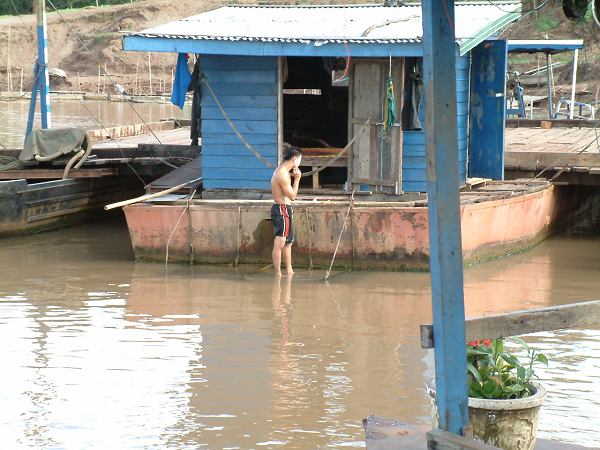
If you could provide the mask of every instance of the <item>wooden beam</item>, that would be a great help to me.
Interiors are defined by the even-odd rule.
[[[572,166],[595,167],[600,167],[600,153],[586,153],[548,152],[505,152],[505,166],[512,167],[527,167],[542,168],[559,166],[564,165]]]
[[[16,170],[0,171],[0,180],[25,179],[61,179],[63,175],[64,169],[28,169],[24,170]],[[114,176],[118,174],[117,168],[102,168],[100,169],[75,169],[69,172],[69,178],[99,178],[109,176]]]
[[[562,127],[563,128],[594,128],[600,126],[600,120],[578,119],[555,119],[551,120],[545,119],[506,119],[506,128],[517,128],[521,127],[530,128],[540,128],[542,122],[550,122],[552,128]]]
[[[466,332],[466,341],[470,341],[488,338],[514,336],[538,332],[581,327],[597,327],[600,322],[600,300],[549,307],[517,311],[501,314],[469,319],[465,320]],[[433,324],[423,324],[421,328],[421,348],[434,348]]]
[[[496,447],[458,435],[438,429],[436,429],[431,431],[427,432],[427,446],[428,450],[501,450],[497,447]]]
[[[382,180],[374,178],[353,178],[349,181],[353,184],[364,184],[382,186],[386,186],[395,187],[397,183],[395,181],[389,180]]]

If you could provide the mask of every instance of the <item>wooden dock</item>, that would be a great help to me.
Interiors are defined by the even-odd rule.
[[[507,179],[516,178],[529,178],[537,175],[542,171],[546,172],[542,176],[546,178],[554,178],[556,182],[585,185],[600,185],[600,167],[600,132],[597,128],[589,127],[568,128],[562,127],[543,128],[519,127],[517,128],[507,128],[505,132],[505,169]]]
[[[172,129],[155,131],[154,134],[148,133],[111,139],[101,140],[93,144],[93,151],[111,149],[116,147],[123,148],[137,148],[141,145],[160,145],[171,146],[175,145],[180,146],[190,146],[190,127],[181,127]]]

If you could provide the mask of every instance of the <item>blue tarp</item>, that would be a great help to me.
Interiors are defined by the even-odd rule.
[[[174,78],[171,98],[171,102],[181,108],[183,108],[185,102],[187,90],[191,80],[191,75],[189,72],[187,62],[187,53],[179,53],[177,61],[175,77]]]

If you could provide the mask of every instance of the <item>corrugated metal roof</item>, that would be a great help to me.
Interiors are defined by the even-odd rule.
[[[420,3],[408,3],[402,6],[365,5],[291,6],[229,6],[161,25],[128,35],[146,37],[213,40],[279,42],[289,42],[322,45],[330,43],[398,43],[421,42],[423,34]],[[498,1],[481,3],[469,2],[457,3],[455,8],[456,38],[458,42],[469,40],[491,24],[498,23],[505,25],[507,15],[512,20],[519,16],[520,1]]]

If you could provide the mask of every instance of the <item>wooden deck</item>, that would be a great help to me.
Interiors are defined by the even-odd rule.
[[[598,137],[600,137],[600,131],[593,128],[552,128],[548,129],[540,128],[530,128],[521,127],[517,128],[507,128],[505,131],[505,144],[507,152],[537,152],[568,153],[599,154],[600,142],[596,142]]]
[[[595,185],[596,178],[589,175],[600,175],[600,130],[593,128],[540,128],[520,127],[518,128],[507,128],[505,132],[506,141],[505,164],[505,170],[509,172],[517,172],[517,177],[525,177],[529,176],[528,172],[538,172],[544,170],[548,172],[546,177],[550,177],[554,174],[562,176],[556,181],[565,181],[572,184],[590,184],[590,178]],[[509,173],[507,178],[511,177]]]
[[[155,132],[156,137],[153,134],[149,133],[108,140],[99,141],[93,144],[93,150],[111,149],[116,147],[123,148],[136,148],[142,144],[159,144],[156,138],[157,136],[163,145],[178,145],[189,146],[191,141],[190,138],[190,127],[182,127],[169,130],[161,130]]]

